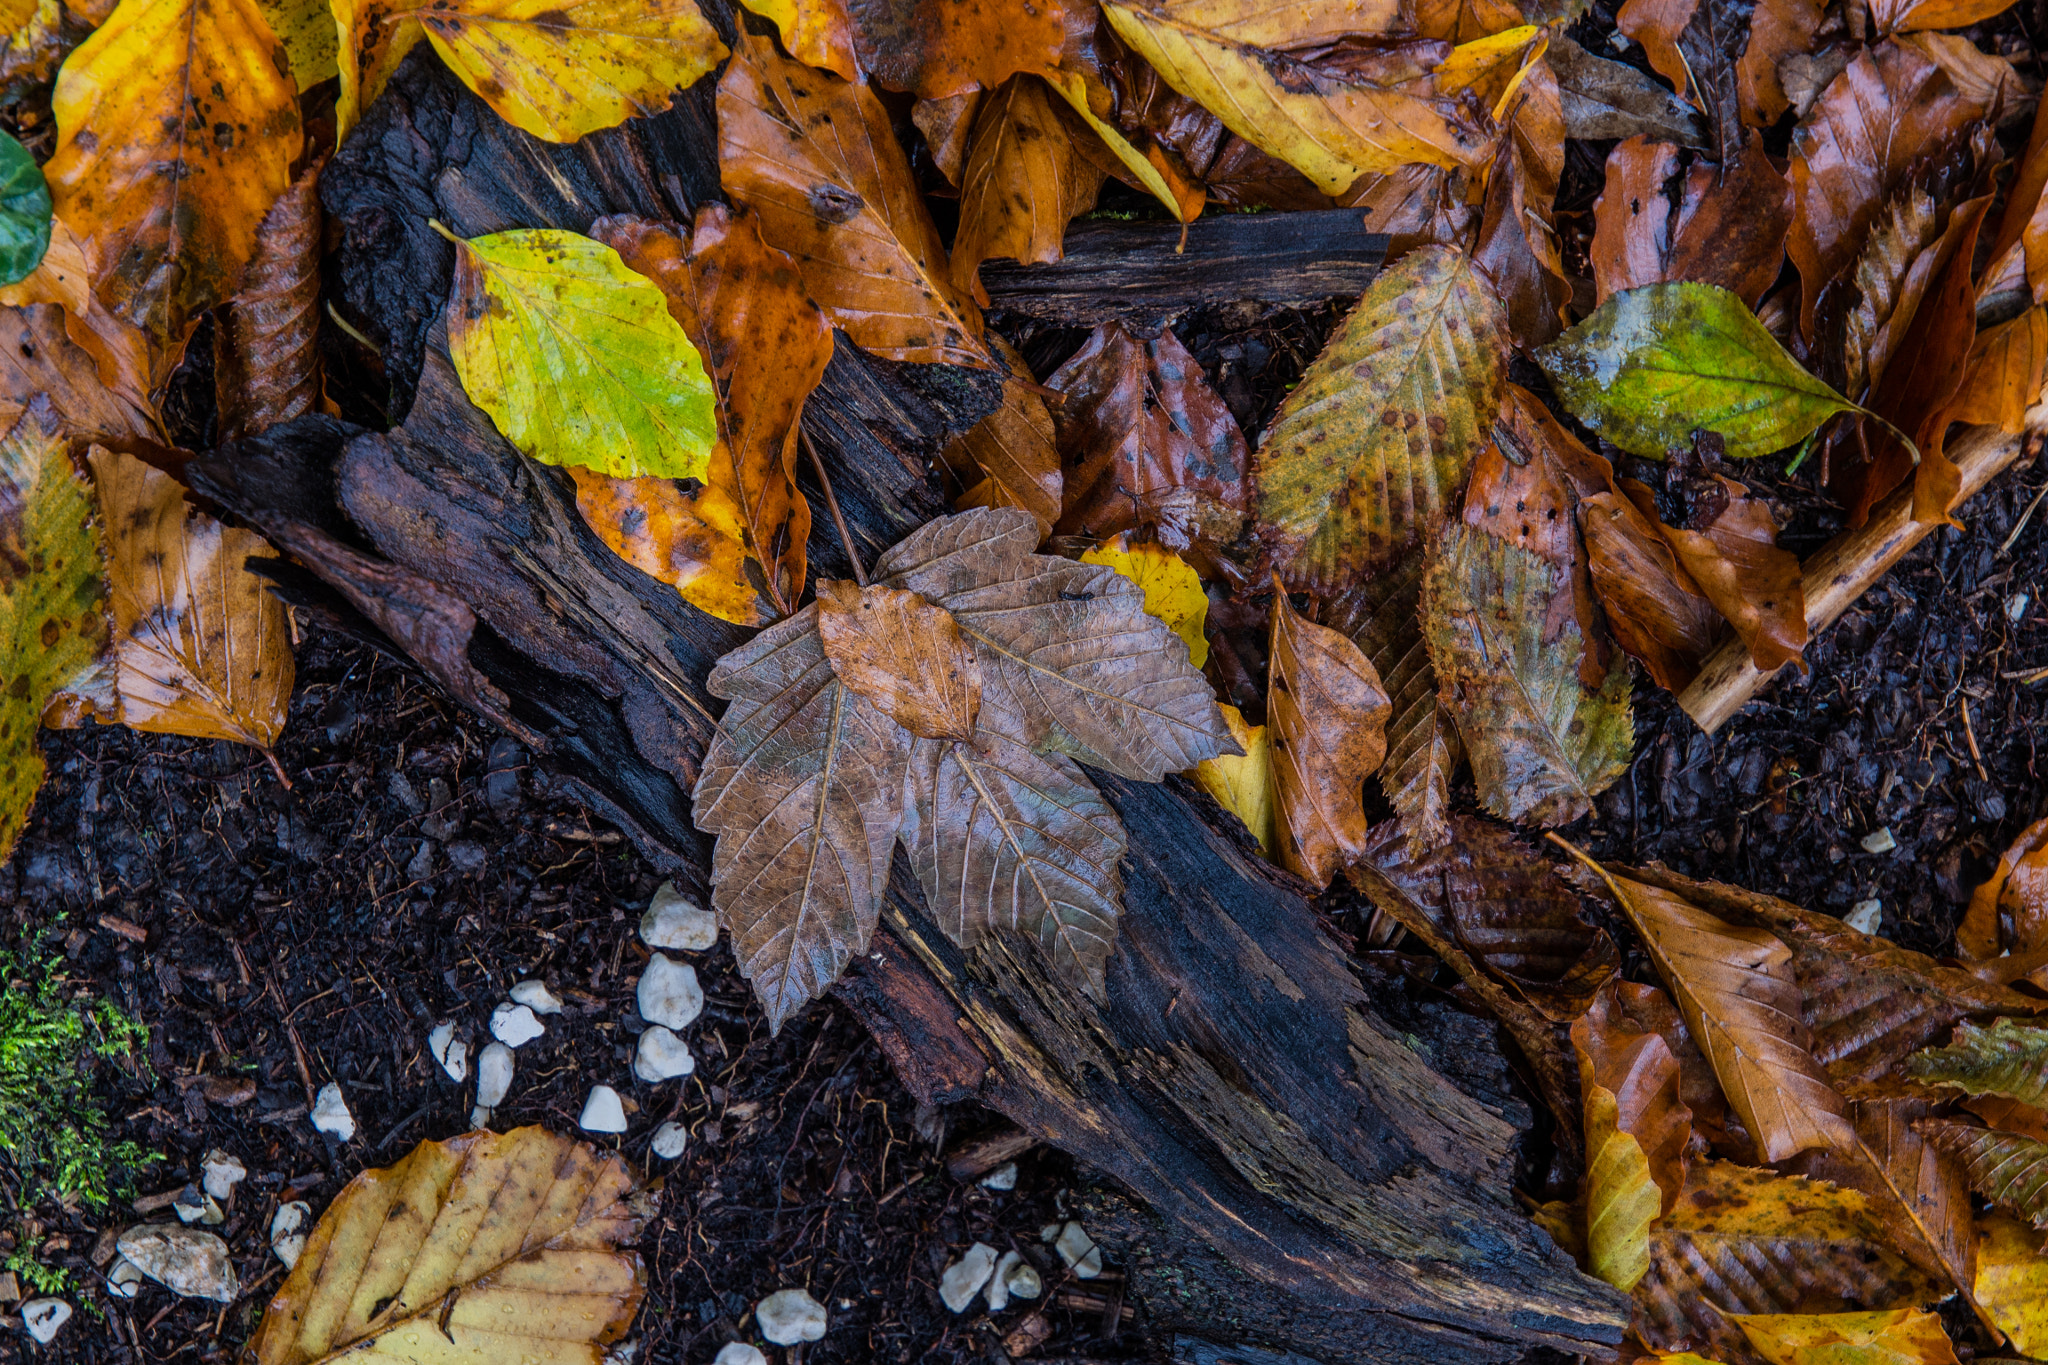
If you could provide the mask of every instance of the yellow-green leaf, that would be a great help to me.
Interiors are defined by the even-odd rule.
[[[1591,1086],[1588,1091],[1586,1121],[1589,1139],[1597,1137],[1597,1145],[1589,1141],[1586,1183],[1588,1271],[1625,1292],[1632,1290],[1649,1268],[1649,1229],[1658,1214],[1661,1196],[1638,1138],[1616,1127],[1616,1100],[1611,1091]]]
[[[297,86],[303,92],[337,74],[338,32],[335,16],[327,0],[255,0],[278,40],[285,48]]]
[[[1082,563],[1108,566],[1135,584],[1144,594],[1144,612],[1163,622],[1188,645],[1190,665],[1198,669],[1204,666],[1209,650],[1205,632],[1208,598],[1197,573],[1176,554],[1153,541],[1133,543],[1128,533],[1121,534],[1081,555]]]
[[[449,352],[466,391],[517,449],[543,463],[594,469],[616,478],[704,478],[716,433],[713,392],[698,351],[669,312],[664,294],[654,283],[628,269],[614,249],[564,229],[511,230],[457,243],[458,257],[449,314]]]
[[[1731,1315],[1760,1357],[1771,1365],[1957,1365],[1957,1358],[1936,1314],[1911,1307],[1882,1311],[1823,1314],[1779,1314]]]
[[[1994,1212],[1979,1220],[1974,1296],[1986,1315],[2010,1338],[2015,1352],[2034,1357],[2048,1356],[2048,1238],[2010,1215]]]
[[[108,643],[102,554],[89,491],[69,460],[66,441],[44,435],[32,415],[22,418],[0,445],[0,860],[9,855],[45,773],[36,738],[42,712],[50,696],[91,668]]]
[[[1196,781],[1227,810],[1238,817],[1261,846],[1261,850],[1271,857],[1276,829],[1272,752],[1268,727],[1248,725],[1237,707],[1222,703],[1218,706],[1233,738],[1244,752],[1240,755],[1226,755],[1204,760],[1193,770]]]
[[[1498,294],[1454,247],[1432,246],[1413,251],[1377,278],[1283,404],[1257,455],[1258,517],[1288,587],[1331,596],[1400,557],[1441,521],[1498,413],[1506,379],[1509,346]]]

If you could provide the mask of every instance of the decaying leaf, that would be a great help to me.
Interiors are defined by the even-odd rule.
[[[2015,436],[2024,430],[2026,411],[2039,401],[2048,368],[2048,310],[2032,306],[2017,317],[1979,332],[1973,340],[1962,386],[1950,402],[1948,420],[1971,424],[1994,425]]]
[[[1023,357],[993,331],[986,336],[989,347],[1009,368],[1012,376],[1003,382],[1001,406],[950,443],[942,457],[961,490],[955,501],[956,511],[979,507],[1018,507],[1030,512],[1040,522],[1042,534],[1049,534],[1061,515],[1063,478],[1054,421]]]
[[[1283,578],[1291,589],[1333,595],[1414,547],[1442,520],[1497,414],[1506,379],[1508,350],[1499,302],[1462,252],[1433,246],[1412,252],[1379,276],[1282,405],[1258,452],[1258,516]]]
[[[1099,140],[1111,159],[1107,165],[1095,156],[1098,168],[1152,194],[1178,221],[1189,222],[1198,217],[1207,199],[1203,187],[1192,183],[1171,164],[1156,144],[1149,143],[1141,150],[1107,117],[1112,101],[1106,88],[1083,73],[1063,69],[1039,73]],[[1091,156],[1091,146],[1083,139],[1075,147],[1084,156]]]
[[[338,74],[338,31],[333,11],[325,0],[256,0],[270,27],[287,52],[293,77],[302,93]]]
[[[1724,168],[1696,161],[1685,173],[1677,206],[1667,196],[1666,183],[1680,171],[1677,147],[1634,137],[1616,148],[1607,161],[1605,190],[1596,204],[1591,258],[1600,302],[1617,293],[1651,283],[1689,281],[1727,288],[1753,306],[1777,279],[1792,208],[1789,185],[1753,138],[1733,167]]]
[[[73,341],[70,332],[74,319],[56,302],[0,308],[0,401],[24,408],[40,398],[48,403],[64,434],[131,451],[163,441],[143,390],[106,383],[94,356]],[[105,317],[105,309],[95,309],[92,316]]]
[[[1743,120],[1756,128],[1770,128],[1794,103],[1779,69],[1782,62],[1804,58],[1813,46],[1813,40],[1824,19],[1824,7],[1815,0],[1759,0],[1751,16],[1749,41],[1736,72]],[[1798,105],[1803,114],[1807,105]]]
[[[742,33],[717,95],[721,177],[726,191],[758,214],[765,242],[796,257],[811,297],[856,344],[887,359],[987,367],[978,311],[954,289],[948,276],[947,257],[886,111],[867,84],[829,78],[779,55],[772,41]]]
[[[1957,1365],[1954,1350],[1936,1314],[1921,1309],[1904,1308],[1889,1311],[1848,1313],[1731,1315],[1758,1354],[1770,1365]]]
[[[2048,1142],[2022,1134],[1975,1127],[1958,1122],[1932,1119],[1917,1126],[1934,1145],[1957,1156],[1964,1162],[1971,1189],[2029,1220],[2037,1228],[2048,1228]]]
[[[73,466],[64,439],[44,433],[33,412],[21,417],[0,443],[0,637],[7,673],[0,691],[0,857],[10,853],[45,774],[36,732],[48,699],[91,669],[108,644],[102,552],[89,491]]]
[[[1681,568],[1663,536],[1650,490],[1635,480],[1620,479],[1614,492],[1595,494],[1582,502],[1581,519],[1591,581],[1606,614],[1607,624],[1622,647],[1642,663],[1656,684],[1675,692],[1683,690],[1717,640],[1720,618],[1690,575]]]
[[[2028,826],[2002,855],[1991,876],[1973,892],[1969,906],[1957,930],[1957,944],[1964,958],[1988,959],[2010,951],[2024,952],[2048,944],[2048,818]]]
[[[1107,566],[1132,582],[1144,595],[1144,611],[1163,622],[1187,645],[1190,665],[1200,670],[1207,660],[1209,647],[1205,632],[1208,598],[1198,574],[1177,555],[1150,541],[1134,542],[1128,533],[1123,533],[1081,555],[1081,563]]]
[[[219,434],[223,441],[256,434],[313,410],[320,396],[318,344],[321,230],[322,222],[317,192],[319,164],[304,170],[265,215],[248,269],[227,307],[216,340],[215,386],[220,413]]]
[[[1682,1014],[1662,989],[1614,977],[1595,995],[1586,1015],[1594,1042],[1606,1047],[1628,1046],[1631,1035],[1654,1034],[1662,1039],[1678,1065],[1679,1099],[1691,1113],[1692,1130],[1718,1155],[1753,1164],[1756,1158],[1754,1145],[1738,1117],[1731,1110],[1708,1061],[1694,1041]],[[1591,883],[1582,877],[1581,887]]]
[[[194,320],[230,295],[256,247],[260,223],[289,182],[289,168],[301,149],[298,96],[287,56],[252,0],[126,0],[65,62],[51,100],[60,140],[44,170],[57,213],[84,241],[95,294],[114,314],[145,330],[152,347],[152,388],[169,375]]]
[[[1061,260],[1066,223],[1093,206],[1104,174],[1084,158],[1060,125],[1048,86],[1036,77],[1018,74],[981,103],[961,177],[960,225],[952,248],[951,277],[956,288],[987,303],[977,273],[983,259],[1010,258],[1027,264]]]
[[[1362,855],[1367,827],[1361,793],[1364,780],[1379,768],[1386,754],[1385,725],[1391,707],[1376,671],[1357,645],[1341,633],[1305,620],[1295,613],[1283,592],[1274,591],[1269,642],[1268,740],[1271,746],[1280,863],[1320,887],[1326,886],[1339,866]]]
[[[660,287],[625,266],[617,251],[601,242],[560,229],[518,229],[459,242],[448,316],[449,352],[464,389],[514,447],[543,463],[590,468],[615,478],[703,478],[717,434],[713,393],[697,349],[671,314]]]
[[[1687,1168],[1686,1149],[1691,1137],[1691,1114],[1679,1098],[1679,1065],[1658,1034],[1626,1032],[1597,1026],[1588,1016],[1573,1024],[1571,1034],[1583,1089],[1588,1164],[1585,1185],[1588,1262],[1590,1272],[1626,1291],[1632,1290],[1648,1270],[1650,1225],[1677,1200]]]
[[[1272,854],[1276,831],[1276,816],[1273,786],[1273,759],[1269,727],[1248,725],[1238,708],[1226,704],[1219,707],[1231,735],[1242,753],[1203,760],[1194,771],[1195,780],[1223,807],[1239,818],[1269,858]]]
[[[983,684],[980,661],[968,647],[951,615],[913,592],[880,586],[863,587],[844,580],[820,580],[817,585],[817,629],[827,661],[844,685],[916,737],[965,741],[973,736],[980,711]]]
[[[248,1350],[254,1365],[308,1365],[347,1358],[425,1359],[431,1355],[594,1362],[629,1329],[646,1289],[646,1271],[634,1246],[646,1217],[635,1172],[623,1158],[530,1126],[502,1135],[481,1131],[420,1145],[394,1166],[362,1172],[337,1196],[310,1235],[294,1269],[270,1299]]]
[[[1058,60],[1064,36],[1066,0],[1018,6],[991,0],[977,0],[934,6],[911,0],[845,0],[854,24],[855,49],[861,64],[884,86],[913,92],[925,99],[945,98],[975,88],[994,91],[1015,73],[1053,66]]]
[[[785,50],[803,64],[831,71],[850,82],[858,78],[858,64],[853,48],[853,28],[845,0],[741,0],[747,9],[777,24]]]
[[[2035,1358],[2048,1352],[2048,1237],[2009,1216],[1995,1211],[1978,1221],[1975,1298],[1998,1328],[2009,1336],[2014,1351]]]
[[[1544,560],[1488,533],[1453,523],[1433,548],[1422,594],[1424,629],[1443,704],[1455,718],[1472,764],[1481,802],[1490,812],[1510,820],[1560,825],[1587,813],[1594,797],[1625,771],[1634,738],[1626,670],[1612,670],[1598,693],[1587,693],[1578,681],[1583,644],[1575,624],[1564,623],[1551,640],[1544,637],[1549,604],[1558,590],[1557,575]]]
[[[1907,1075],[1924,1084],[1959,1090],[1972,1095],[1993,1095],[2048,1109],[2048,1027],[2001,1016],[1985,1028],[1967,1020],[1958,1024],[1950,1046],[1923,1050],[1906,1059]]]
[[[1767,673],[1800,659],[1808,634],[1800,566],[1798,556],[1777,546],[1777,526],[1767,505],[1735,480],[1715,476],[1724,495],[1723,506],[1710,523],[1697,530],[1658,525],[1658,529],[1675,554],[1679,566],[1732,627],[1749,650],[1755,667]]]
[[[1697,115],[1685,102],[1638,68],[1592,55],[1561,33],[1553,35],[1547,58],[1558,80],[1566,136],[1586,140],[1645,138],[1697,146],[1703,137]]]

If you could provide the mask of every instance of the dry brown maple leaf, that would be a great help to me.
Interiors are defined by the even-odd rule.
[[[1238,749],[1183,641],[1143,610],[1143,593],[1112,569],[1034,554],[1040,524],[1021,508],[985,508],[933,521],[878,559],[871,586],[821,581],[818,602],[722,658],[706,686],[731,701],[694,792],[695,823],[716,837],[712,898],[774,1027],[829,985],[873,932],[894,842],[906,845],[934,919],[962,947],[1004,930],[1036,938],[1059,974],[1100,997],[1121,899],[1122,826],[1074,760],[1146,782]]]

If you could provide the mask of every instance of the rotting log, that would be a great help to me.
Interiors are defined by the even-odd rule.
[[[1513,1204],[1513,1125],[1434,1071],[1372,1011],[1348,960],[1294,880],[1266,864],[1190,785],[1095,778],[1130,833],[1125,915],[1101,1006],[1002,949],[960,952],[926,918],[915,880],[899,854],[881,931],[839,991],[924,1101],[978,1100],[1114,1181],[1088,1215],[1155,1331],[1186,1359],[1218,1342],[1248,1344],[1313,1362],[1513,1361],[1535,1346],[1605,1356],[1626,1327],[1626,1299],[1580,1272]],[[718,705],[702,688],[712,661],[746,637],[613,557],[579,519],[566,478],[515,453],[464,395],[447,359],[440,317],[453,261],[430,216],[464,236],[515,226],[583,227],[603,212],[631,212],[686,221],[717,179],[704,91],[678,109],[560,148],[504,126],[420,48],[407,61],[327,170],[322,194],[341,231],[342,306],[351,323],[379,341],[403,424],[382,434],[313,416],[217,452],[189,467],[198,491],[268,534],[300,562],[283,577],[318,577],[363,629],[374,624],[466,703],[531,739],[537,760],[576,785],[680,885],[704,893],[709,846],[690,824],[687,798]],[[941,447],[998,401],[994,376],[874,360],[842,340],[804,419],[865,561],[945,508],[931,470]],[[810,542],[815,573],[846,575],[845,555],[828,528]]]

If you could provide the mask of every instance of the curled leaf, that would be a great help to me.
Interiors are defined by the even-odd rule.
[[[1971,1189],[2029,1220],[2037,1228],[2048,1228],[2048,1142],[2022,1134],[1980,1128],[1957,1122],[1932,1119],[1915,1126],[1936,1146],[1962,1158]]]
[[[803,64],[831,71],[848,81],[858,79],[858,65],[853,49],[853,29],[845,0],[741,0],[747,9],[777,24],[785,50]]]
[[[313,410],[320,395],[318,344],[321,233],[322,221],[317,191],[319,164],[304,170],[264,217],[253,257],[217,331],[215,380],[222,441],[256,434]]]
[[[1986,1028],[1966,1020],[1958,1024],[1951,1046],[1918,1051],[1906,1060],[1907,1073],[1917,1081],[1978,1096],[1993,1095],[2048,1109],[2048,1028],[2011,1018],[1997,1018]]]
[[[1047,85],[1032,75],[1016,75],[981,103],[961,177],[960,225],[952,249],[952,281],[958,289],[987,304],[976,272],[984,258],[1010,258],[1026,264],[1061,260],[1066,223],[1093,206],[1104,175],[1080,155],[1058,120]]]
[[[1338,632],[1299,618],[1282,592],[1273,593],[1269,647],[1268,731],[1273,763],[1280,863],[1320,887],[1326,885],[1339,866],[1362,855],[1367,827],[1362,802],[1362,783],[1380,767],[1386,753],[1385,724],[1391,708],[1376,671],[1355,643]]]

